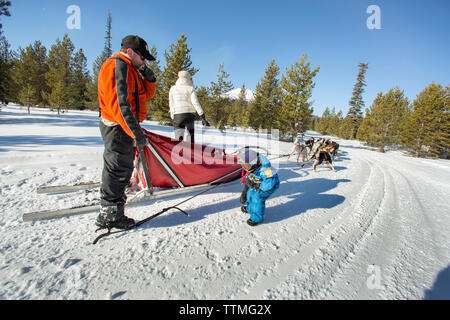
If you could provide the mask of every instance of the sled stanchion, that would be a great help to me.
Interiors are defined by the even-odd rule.
[[[151,193],[149,194],[153,194],[153,188],[151,183],[151,179],[149,175],[149,173],[147,161],[145,155],[144,150],[145,149],[141,146],[138,147],[139,154],[139,158],[142,163],[143,167],[143,169],[148,191]]]
[[[167,163],[163,158],[152,145],[153,144],[149,143],[146,145],[150,151],[153,155],[158,161],[170,176],[177,182],[178,186],[183,188],[185,186],[181,181],[180,179],[170,166]]]

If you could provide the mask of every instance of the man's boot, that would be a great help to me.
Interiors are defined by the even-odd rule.
[[[127,217],[124,214],[125,203],[121,203],[120,204],[108,206],[101,206],[99,216],[97,217],[96,224],[99,228],[104,228],[109,229],[113,228],[122,229],[128,229],[132,228],[135,224],[135,220]]]

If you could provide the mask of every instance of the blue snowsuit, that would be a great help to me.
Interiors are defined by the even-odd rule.
[[[248,188],[246,199],[246,204],[247,210],[250,215],[250,219],[254,222],[259,223],[263,221],[265,209],[265,202],[270,196],[279,186],[279,179],[278,174],[274,172],[268,159],[259,153],[259,157],[261,161],[261,166],[253,173],[249,173],[245,178],[250,180],[250,184],[254,184],[256,186]]]

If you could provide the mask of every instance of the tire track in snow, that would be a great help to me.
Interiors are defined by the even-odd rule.
[[[351,205],[343,212],[337,214],[318,230],[314,230],[312,237],[300,244],[296,254],[292,255],[279,264],[272,264],[272,271],[273,275],[260,275],[258,281],[251,286],[253,287],[247,289],[247,293],[238,297],[237,299],[259,299],[263,297],[271,299],[284,298],[310,298],[313,293],[310,288],[315,286],[314,281],[316,274],[322,271],[318,269],[314,270],[315,265],[309,265],[313,262],[313,257],[318,254],[318,249],[324,245],[336,230],[338,230],[342,225],[349,224],[354,220],[353,213],[355,207],[359,207],[368,196],[372,185],[375,179],[373,170],[367,161],[360,160],[363,166],[359,174],[363,174],[369,171],[368,176],[363,186],[355,186],[354,189],[360,189],[359,193],[354,197]],[[301,278],[296,277],[298,270],[302,271]],[[294,288],[293,292],[285,292],[285,288],[289,289]],[[304,277],[307,271],[310,277]],[[287,237],[293,237],[289,233]],[[291,281],[294,276],[295,282]],[[303,269],[309,268],[309,270],[302,270]]]
[[[437,241],[434,235],[442,232],[436,232],[435,226],[428,216],[434,212],[440,212],[434,208],[425,208],[418,194],[425,195],[434,189],[433,185],[425,182],[427,186],[419,193],[409,179],[407,174],[390,166],[388,169],[390,175],[395,183],[398,198],[397,205],[400,216],[400,221],[399,226],[402,231],[402,238],[397,242],[398,248],[398,253],[392,262],[390,268],[391,272],[387,276],[386,290],[389,299],[419,299],[423,297],[418,292],[424,293],[427,284],[431,287],[434,278],[441,269],[446,267],[450,260],[449,254],[437,247]]]
[[[320,232],[314,229],[307,230],[307,226],[302,226],[298,223],[292,228],[284,227],[281,233],[277,224],[263,224],[257,229],[249,229],[245,222],[247,217],[239,212],[239,206],[236,207],[204,220],[200,224],[195,223],[193,228],[199,228],[203,230],[220,230],[220,237],[211,237],[207,232],[203,235],[199,234],[194,238],[190,236],[193,243],[200,242],[200,252],[186,252],[178,251],[178,254],[171,255],[176,260],[169,262],[173,265],[178,265],[176,261],[191,266],[188,270],[173,270],[173,281],[176,282],[176,278],[185,278],[187,273],[194,280],[190,289],[184,288],[183,298],[205,299],[228,298],[234,299],[237,295],[247,297],[249,293],[248,289],[269,275],[278,278],[278,266],[282,266],[291,255],[304,245],[302,242],[305,237],[311,241],[319,236]],[[325,215],[315,217],[320,218],[326,223],[318,225],[320,230],[326,229],[327,224],[332,224],[334,220]],[[162,288],[167,287],[162,279],[157,287]],[[224,201],[237,198],[235,196],[218,199]],[[299,265],[294,257],[292,269]],[[268,209],[272,206],[273,199],[268,201]],[[214,281],[214,286],[207,286],[208,281]],[[249,232],[251,236],[250,242],[242,242],[248,238]],[[165,256],[164,252],[159,252],[161,257]],[[310,223],[317,220],[309,218]],[[292,243],[294,237],[299,239]],[[178,240],[178,245],[183,246]],[[300,215],[300,220],[304,217]],[[302,227],[299,231],[298,227]]]
[[[336,244],[337,248],[348,248],[348,254],[340,259],[342,263],[332,281],[330,288],[326,290],[332,293],[331,298],[348,299],[377,299],[385,297],[383,291],[386,280],[387,265],[396,255],[399,249],[398,241],[402,238],[399,229],[398,207],[396,201],[397,195],[394,182],[392,178],[384,168],[371,162],[373,167],[381,173],[382,179],[379,187],[384,191],[374,198],[380,204],[367,206],[369,209],[373,207],[374,212],[361,211],[360,215],[362,219],[359,223],[362,228],[359,232],[351,232],[357,235],[346,242]],[[381,282],[374,287],[372,283],[368,284],[373,274],[369,266],[374,266],[381,269],[381,273],[385,276]],[[368,199],[369,204],[372,200]]]
[[[427,216],[426,212],[436,212],[436,210],[426,210],[423,206],[418,195],[425,193],[416,191],[407,174],[393,168],[393,164],[387,163],[385,156],[379,164],[380,155],[375,154],[370,158],[375,162],[374,166],[383,173],[384,189],[383,198],[371,220],[363,224],[367,226],[355,242],[348,242],[352,249],[349,255],[342,259],[337,258],[344,263],[339,267],[336,275],[331,278],[331,287],[322,290],[330,295],[318,294],[325,297],[344,299],[418,299],[422,297],[416,293],[425,291],[423,283],[431,283],[434,275],[438,273],[439,257],[441,262],[441,268],[445,268],[448,255],[443,254],[439,256],[433,235],[442,233],[435,231]],[[372,264],[380,270],[377,286],[373,287],[374,283],[368,284],[374,274],[367,267]],[[345,248],[346,242],[336,244],[336,248]]]
[[[332,287],[336,277],[341,273],[347,261],[355,256],[359,242],[363,239],[377,214],[380,206],[382,206],[385,200],[385,190],[383,186],[377,183],[379,175],[379,168],[374,168],[371,162],[367,161],[371,169],[371,174],[366,183],[366,188],[359,195],[359,200],[348,209],[352,212],[347,219],[343,219],[333,226],[323,238],[323,241],[314,247],[314,252],[309,266],[300,268],[297,271],[291,278],[289,282],[284,283],[284,288],[289,288],[289,284],[294,282],[302,283],[302,290],[304,295],[300,298],[316,299],[333,298],[341,291],[333,291]],[[371,208],[376,208],[375,212],[370,212]],[[355,270],[351,270],[354,277],[355,275]],[[303,277],[306,273],[308,277]],[[356,281],[353,277],[352,282]]]

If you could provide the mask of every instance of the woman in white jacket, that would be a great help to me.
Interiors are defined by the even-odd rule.
[[[202,118],[203,125],[207,126],[211,125],[206,121],[204,112],[199,102],[194,89],[192,79],[188,71],[180,71],[178,74],[178,79],[175,85],[170,88],[169,95],[170,114],[173,121],[175,139],[183,140],[185,129],[188,130],[190,142],[194,143],[194,130],[195,112]]]

